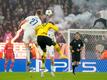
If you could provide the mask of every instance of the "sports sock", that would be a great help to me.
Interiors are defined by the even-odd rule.
[[[26,48],[27,57],[27,61],[30,62],[30,49],[28,48]]]
[[[4,66],[5,71],[8,63],[5,63]]]
[[[51,60],[51,72],[54,72],[54,62],[55,61]]]
[[[46,56],[46,52],[43,52],[42,59],[42,68],[46,67],[45,66]]]
[[[12,62],[10,66],[10,69],[12,69],[14,65],[14,62]]]
[[[75,67],[77,66],[74,65],[72,67],[74,75],[75,73]]]
[[[57,52],[61,55],[62,55],[62,53],[58,44],[56,42],[56,45],[54,46]]]

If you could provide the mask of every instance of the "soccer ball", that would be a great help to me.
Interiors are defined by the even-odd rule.
[[[51,16],[53,14],[52,11],[53,10],[46,10],[45,14],[48,16]]]

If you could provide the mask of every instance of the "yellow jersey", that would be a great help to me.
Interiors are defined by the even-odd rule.
[[[36,35],[39,36],[47,36],[49,30],[52,29],[56,31],[60,30],[59,29],[57,26],[49,22],[50,23],[45,23],[41,25],[39,25],[39,26],[35,28]]]

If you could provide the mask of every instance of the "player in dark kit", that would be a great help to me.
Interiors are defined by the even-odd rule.
[[[75,74],[75,68],[78,67],[79,61],[80,63],[81,56],[80,56],[82,48],[83,48],[83,43],[81,39],[80,38],[80,33],[76,32],[78,33],[75,33],[74,39],[70,42],[70,50],[72,54],[72,64],[73,74]]]

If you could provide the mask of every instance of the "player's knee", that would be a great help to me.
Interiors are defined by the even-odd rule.
[[[57,43],[53,42],[53,46],[57,45],[55,44]]]
[[[55,46],[54,46],[57,51],[60,51],[60,46],[56,43],[55,42]]]
[[[10,60],[13,62],[11,63],[14,63],[14,59]]]

